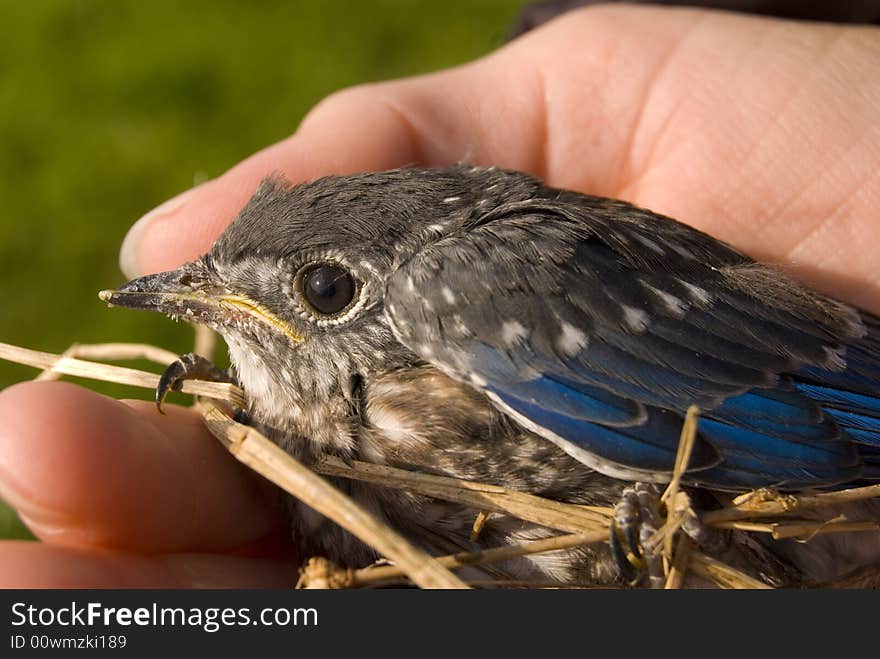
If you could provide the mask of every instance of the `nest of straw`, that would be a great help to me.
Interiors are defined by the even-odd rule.
[[[308,468],[251,427],[236,422],[227,410],[243,407],[244,392],[232,384],[187,380],[182,383],[181,392],[194,395],[207,428],[238,460],[349,531],[385,558],[380,562],[358,570],[342,569],[319,557],[312,557],[303,565],[297,588],[358,588],[405,582],[424,588],[515,587],[566,587],[560,584],[497,581],[465,582],[453,573],[456,568],[502,561],[522,556],[608,542],[614,511],[610,508],[563,503],[485,483],[478,483],[357,461],[347,463],[329,455]],[[880,522],[853,521],[820,513],[845,503],[880,497],[880,484],[833,492],[796,496],[761,489],[735,498],[728,507],[710,511],[694,511],[680,486],[696,434],[697,408],[689,409],[683,426],[673,477],[662,498],[668,512],[665,522],[650,540],[662,556],[666,589],[681,588],[687,573],[722,588],[766,589],[772,586],[699,551],[681,528],[688,516],[696,516],[708,527],[766,534],[776,540],[795,538],[807,542],[815,536],[830,533],[880,531]],[[477,536],[490,513],[501,513],[559,531],[559,535],[527,543],[437,557],[427,554],[329,483],[323,476],[355,480],[386,488],[397,488],[470,507],[476,511],[473,535]],[[60,355],[0,343],[0,358],[40,369],[38,380],[56,379],[65,375],[110,382],[155,390],[160,377],[155,373],[107,364],[99,360],[146,359],[166,366],[179,356],[155,346],[121,343],[73,346]],[[826,587],[880,587],[880,568],[869,568],[830,584],[815,584]],[[215,336],[204,328],[197,328],[196,353],[211,357]]]

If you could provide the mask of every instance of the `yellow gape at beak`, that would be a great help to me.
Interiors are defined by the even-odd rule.
[[[252,299],[238,294],[200,290],[180,282],[180,272],[173,271],[141,277],[126,284],[117,290],[106,290],[99,292],[99,298],[112,306],[161,312],[188,321],[223,325],[235,314],[243,314],[251,317],[285,335],[292,344],[302,343],[303,338],[291,325]]]

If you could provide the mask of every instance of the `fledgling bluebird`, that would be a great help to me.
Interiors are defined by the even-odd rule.
[[[552,188],[521,172],[458,165],[448,169],[406,169],[321,179],[295,187],[278,178],[266,180],[207,255],[174,271],[144,276],[103,297],[111,304],[157,311],[207,325],[225,336],[235,379],[247,393],[247,417],[280,446],[307,463],[322,453],[498,485],[568,502],[613,506],[632,482],[662,483],[669,481],[685,409],[694,404],[703,411],[685,484],[702,505],[717,505],[716,494],[768,486],[790,492],[832,487],[880,478],[880,320],[808,289],[693,228],[626,203]],[[494,514],[476,543],[468,538],[477,510],[368,484],[338,480],[334,484],[421,546],[437,554],[549,537],[555,531]],[[735,533],[723,543],[724,558],[777,585],[823,580],[880,559],[880,534],[823,536],[803,545]],[[608,545],[520,558],[489,569],[492,575],[583,583],[620,583],[623,577]],[[303,556],[322,555],[344,566],[362,567],[377,558],[372,550],[295,499],[288,501],[294,538]],[[206,372],[195,359],[183,359],[167,371],[158,398],[180,378]],[[862,504],[845,511],[850,518],[877,518],[877,506]]]

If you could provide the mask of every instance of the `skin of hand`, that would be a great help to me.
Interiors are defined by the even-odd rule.
[[[649,7],[599,6],[569,13],[478,61],[435,74],[348,89],[327,98],[310,113],[293,136],[250,157],[220,177],[171,200],[136,223],[122,247],[121,265],[129,277],[172,268],[205,252],[267,174],[279,170],[295,182],[326,174],[385,169],[408,165],[489,164],[536,173],[551,185],[627,200],[688,223],[730,243],[755,258],[787,265],[798,278],[825,292],[874,312],[880,312],[880,280],[875,247],[880,239],[880,127],[880,29],[788,22],[719,12]],[[0,542],[0,585],[9,587],[288,586],[297,579],[282,517],[269,486],[227,456],[190,410],[170,407],[163,418],[148,403],[115,401],[66,383],[24,383],[0,393],[0,492],[44,543]]]

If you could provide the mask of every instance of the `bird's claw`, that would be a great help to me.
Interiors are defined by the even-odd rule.
[[[179,391],[183,381],[194,379],[205,380],[215,382],[232,382],[233,380],[227,371],[219,368],[214,363],[202,356],[195,353],[187,353],[167,366],[161,376],[155,392],[156,405],[160,413],[164,414],[163,406],[164,400],[170,390]]]
[[[612,554],[623,577],[632,586],[642,585],[646,578],[651,588],[663,587],[664,579],[662,561],[653,544],[649,541],[661,525],[659,492],[653,484],[643,483],[635,483],[624,489],[620,500],[615,507],[611,528],[610,541]]]
[[[661,546],[655,534],[664,527],[666,510],[660,510],[671,502],[662,503],[658,489],[651,483],[634,483],[624,489],[620,500],[614,508],[614,517],[612,521],[610,542],[612,555],[624,579],[632,586],[647,585],[652,588],[663,588],[666,580]],[[719,554],[727,548],[730,538],[729,533],[705,526],[692,508],[690,495],[679,489],[673,513],[679,520],[680,528],[696,545],[709,554]]]

